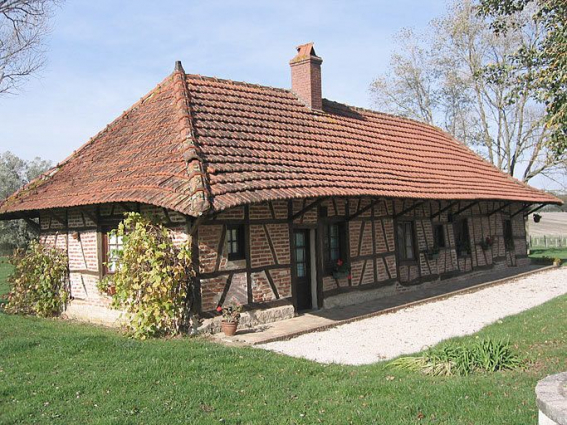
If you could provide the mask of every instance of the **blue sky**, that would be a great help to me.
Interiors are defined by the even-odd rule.
[[[373,78],[386,70],[391,53],[395,49],[394,35],[405,26],[423,30],[430,20],[442,14],[446,6],[445,0],[311,1],[255,1],[175,0],[149,1],[67,0],[57,12],[47,47],[47,64],[40,74],[28,82],[22,92],[15,96],[0,97],[0,151],[9,150],[26,160],[37,156],[57,162],[64,159],[172,72],[175,60],[181,60],[186,72],[286,88],[290,85],[289,60],[295,55],[295,46],[313,40],[317,52],[323,59],[323,94],[327,98],[363,107],[371,107],[368,88]]]

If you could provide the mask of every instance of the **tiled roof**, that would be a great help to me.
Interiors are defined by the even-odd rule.
[[[0,214],[109,202],[138,202],[152,204],[196,216],[210,209],[216,211],[243,204],[267,200],[327,196],[377,196],[424,199],[467,200],[505,200],[535,203],[561,203],[557,198],[528,186],[501,172],[437,128],[411,120],[323,100],[323,111],[314,111],[305,106],[291,91],[186,74],[179,68],[155,89],[47,175],[13,195],[0,205]]]

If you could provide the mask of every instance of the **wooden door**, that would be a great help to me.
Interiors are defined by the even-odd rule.
[[[306,310],[312,308],[311,277],[310,260],[309,230],[302,229],[294,231],[295,261],[295,272],[296,277],[295,282],[296,287],[297,307],[298,310]]]

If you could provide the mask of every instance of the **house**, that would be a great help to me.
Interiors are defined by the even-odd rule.
[[[297,47],[297,54],[291,61],[291,90],[186,74],[178,61],[173,73],[123,114],[57,166],[1,203],[0,219],[38,219],[42,242],[65,250],[69,257],[72,302],[67,314],[92,320],[110,320],[109,297],[97,291],[96,283],[104,274],[112,272],[112,260],[105,266],[109,252],[121,243],[107,234],[129,210],[162,216],[179,241],[190,239],[197,271],[198,305],[203,317],[215,317],[216,307],[234,299],[246,306],[249,323],[266,322],[291,317],[301,311],[350,304],[504,268],[529,264],[526,252],[525,216],[545,204],[561,204],[560,200],[506,175],[436,127],[407,119],[350,106],[322,98],[321,60],[310,43]]]

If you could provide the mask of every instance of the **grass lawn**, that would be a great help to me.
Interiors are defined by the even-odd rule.
[[[529,258],[541,258],[546,257],[554,259],[557,258],[564,260],[567,260],[567,248],[549,248],[545,249],[543,248],[539,249],[535,248],[530,250]]]
[[[198,339],[155,340],[140,342],[125,338],[114,330],[63,321],[0,315],[0,423],[161,424],[311,424],[315,423],[342,424],[536,424],[537,416],[534,388],[538,380],[551,373],[567,370],[567,297],[563,296],[520,315],[508,318],[483,330],[478,335],[510,339],[529,362],[526,369],[486,375],[434,378],[389,369],[385,363],[359,367],[332,365],[327,366],[250,348],[229,348]]]

